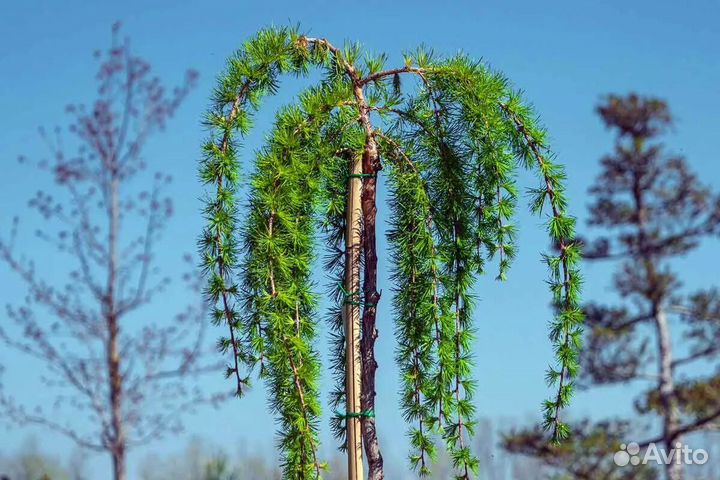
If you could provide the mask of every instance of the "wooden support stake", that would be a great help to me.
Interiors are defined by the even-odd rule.
[[[360,328],[360,305],[358,304],[362,297],[359,293],[360,287],[361,215],[361,200],[362,180],[359,176],[362,172],[362,162],[360,156],[352,159],[352,176],[348,178],[348,194],[346,212],[345,250],[346,254],[344,288],[350,295],[345,298],[343,309],[346,344],[346,414],[361,413],[361,367],[360,344],[361,333]],[[364,480],[361,417],[349,415],[346,419],[347,432],[348,480]]]

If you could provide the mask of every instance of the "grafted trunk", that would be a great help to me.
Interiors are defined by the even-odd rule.
[[[376,326],[376,313],[380,295],[377,291],[376,206],[376,174],[381,168],[376,144],[373,134],[368,134],[363,159],[363,173],[370,175],[364,180],[362,195],[364,271],[364,283],[363,288],[365,308],[363,312],[361,349],[362,359],[362,408],[364,412],[375,412],[375,378],[378,365],[375,359],[374,348],[378,333]],[[384,478],[382,457],[378,441],[374,416],[364,416],[363,421],[363,436],[369,467],[368,480],[380,480]]]

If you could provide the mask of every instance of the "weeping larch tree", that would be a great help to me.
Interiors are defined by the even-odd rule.
[[[574,240],[574,219],[567,214],[563,171],[548,150],[546,135],[533,112],[504,76],[463,55],[440,59],[425,48],[404,55],[404,65],[387,69],[385,55],[366,55],[356,43],[338,48],[323,38],[311,38],[290,27],[261,30],[228,59],[226,70],[219,78],[206,119],[210,131],[199,173],[208,190],[205,200],[206,225],[200,240],[214,322],[229,329],[218,346],[231,357],[226,374],[237,383],[237,395],[244,394],[254,373],[267,382],[270,404],[278,423],[278,442],[285,479],[320,479],[327,465],[318,457],[320,416],[317,296],[311,278],[318,243],[324,243],[335,308],[329,313],[334,347],[331,359],[337,382],[330,405],[342,412],[333,416],[334,431],[348,454],[348,479],[365,479],[363,455],[367,457],[368,479],[385,478],[375,419],[376,313],[382,294],[377,290],[376,201],[378,174],[386,173],[392,224],[387,238],[392,251],[397,362],[402,374],[401,408],[410,427],[411,465],[422,477],[429,474],[436,455],[435,439],[440,436],[451,456],[457,479],[472,479],[480,467],[469,446],[475,425],[472,368],[474,285],[491,261],[499,262],[499,280],[504,278],[515,251],[516,170],[523,167],[536,172],[540,185],[530,190],[532,211],[546,216],[552,251],[544,255],[556,314],[550,328],[556,357],[546,376],[554,392],[543,405],[545,425],[552,440],[561,441],[569,432],[560,415],[572,395],[582,324],[578,297],[581,280],[576,266],[580,252]],[[297,102],[280,110],[264,147],[256,154],[249,180],[247,205],[238,198],[244,186],[240,172],[239,139],[248,133],[263,96],[277,93],[281,75],[306,76],[312,69],[321,71],[321,80],[298,96]]]

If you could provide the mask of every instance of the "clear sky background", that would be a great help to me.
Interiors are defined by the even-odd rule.
[[[35,128],[65,123],[64,107],[67,103],[93,101],[95,65],[91,52],[109,45],[111,24],[120,19],[136,53],[149,60],[158,74],[170,84],[178,83],[188,66],[200,71],[200,82],[164,133],[154,137],[145,152],[151,171],[163,170],[175,177],[169,191],[175,199],[176,215],[170,223],[160,257],[168,273],[179,272],[181,253],[192,251],[201,223],[196,165],[204,132],[199,123],[217,74],[222,70],[225,58],[260,27],[299,22],[304,30],[339,43],[346,39],[360,41],[368,50],[387,51],[396,62],[400,53],[424,43],[447,55],[462,50],[502,70],[538,109],[551,134],[553,148],[567,168],[571,204],[583,231],[588,187],[599,170],[598,159],[612,148],[612,139],[592,110],[604,94],[631,91],[667,99],[678,122],[666,141],[672,151],[684,154],[703,180],[720,190],[720,164],[716,147],[720,132],[720,61],[720,1],[677,2],[669,0],[549,1],[453,1],[277,2],[133,0],[122,1],[3,1],[0,6],[0,235],[7,236],[13,216],[21,214],[20,246],[43,266],[50,279],[70,266],[49,247],[31,239],[41,220],[25,208],[27,199],[46,184],[36,184],[36,172],[15,162],[19,154],[37,158],[47,154]],[[542,378],[551,353],[545,330],[550,316],[544,266],[538,253],[547,247],[541,220],[522,214],[518,257],[506,283],[498,285],[490,274],[481,280],[478,291],[476,363],[478,413],[485,417],[539,418],[539,404],[548,394]],[[274,424],[265,406],[265,394],[260,387],[247,398],[229,403],[219,410],[204,410],[186,420],[186,432],[130,454],[131,480],[141,459],[152,453],[166,454],[180,451],[194,435],[232,450],[242,443],[272,456]],[[386,292],[380,307],[378,353],[380,367],[377,410],[381,439],[389,463],[405,462],[406,444],[397,403],[398,376],[392,360],[394,343],[390,314],[390,290],[386,274],[379,284]],[[14,353],[0,349],[0,362],[6,367],[5,382],[22,400],[50,403],[51,395],[38,387],[36,369]],[[637,387],[625,387],[578,395],[573,414],[599,417],[632,413],[631,395]],[[687,286],[719,284],[716,242],[677,263]],[[35,429],[8,429],[0,423],[0,454],[14,451],[33,433],[44,450],[64,458],[74,449],[68,441]],[[610,299],[610,268],[587,265],[585,299]],[[255,134],[247,141],[245,160],[258,148],[275,108],[290,101],[296,85],[266,103]],[[22,295],[19,282],[2,267],[0,271],[0,305]],[[106,458],[89,458],[95,479],[106,478]],[[172,290],[160,302],[177,303]],[[207,381],[208,389],[222,383],[219,377]],[[382,256],[379,268],[387,273],[387,256]],[[159,307],[145,311],[157,315]],[[329,439],[326,421],[323,435]]]

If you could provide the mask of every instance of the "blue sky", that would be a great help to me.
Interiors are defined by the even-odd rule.
[[[666,140],[671,150],[685,155],[704,181],[720,190],[720,167],[715,146],[720,130],[720,63],[718,59],[720,2],[700,0],[684,5],[674,1],[496,1],[236,2],[130,0],[121,2],[67,0],[6,2],[0,8],[0,146],[2,173],[0,193],[0,235],[6,236],[13,215],[22,214],[21,237],[24,251],[43,261],[55,252],[31,239],[40,219],[26,213],[26,201],[40,185],[33,185],[35,172],[16,163],[17,154],[39,157],[46,153],[35,128],[63,124],[65,104],[93,100],[95,68],[91,52],[109,44],[111,23],[120,19],[136,53],[149,60],[157,73],[171,84],[179,82],[186,67],[200,70],[200,82],[165,132],[155,137],[144,152],[151,169],[172,173],[176,213],[164,238],[171,240],[160,256],[170,274],[182,267],[175,260],[193,248],[200,225],[196,163],[204,133],[199,123],[216,75],[222,70],[224,59],[258,28],[273,24],[300,23],[305,30],[340,44],[344,39],[361,41],[368,50],[389,52],[392,58],[423,43],[446,55],[462,50],[504,72],[541,113],[560,161],[567,165],[572,211],[582,220],[586,217],[587,188],[598,171],[598,158],[611,149],[612,136],[605,131],[592,109],[604,94],[634,91],[667,98],[678,122]],[[539,219],[522,214],[518,256],[507,282],[497,285],[490,274],[480,281],[476,349],[478,387],[477,406],[482,417],[539,417],[539,404],[547,393],[542,376],[551,354],[546,335],[548,293],[539,253],[547,245]],[[187,433],[159,442],[130,456],[131,472],[145,454],[179,451],[194,434],[227,445],[244,442],[266,451],[272,447],[273,425],[260,387],[248,398],[225,405],[220,411],[203,411],[185,421]],[[397,374],[392,363],[393,340],[388,294],[380,306],[378,351],[380,368],[377,411],[388,459],[404,462],[405,442],[397,433],[404,427],[396,406]],[[17,355],[0,349],[0,362],[6,366],[6,385],[16,389],[17,397],[48,402],[51,394],[37,389],[36,372]],[[631,412],[630,388],[579,395],[573,412],[598,416]],[[677,265],[689,286],[707,285],[717,281],[717,262],[706,261],[717,244],[709,244]],[[63,457],[73,449],[68,442],[32,429],[12,429],[0,435],[0,453],[14,450],[28,434],[36,433],[43,448]],[[293,84],[277,98],[267,101],[256,131],[246,144],[247,160],[259,144],[276,107],[290,101],[298,86]],[[585,298],[609,299],[610,271],[607,267],[587,266]],[[0,304],[22,295],[18,282],[4,269],[0,271]],[[47,263],[47,275],[60,274],[68,265],[59,260]],[[93,469],[103,473],[105,458],[91,459]],[[391,291],[385,277],[379,286]],[[386,256],[379,265],[387,271]],[[208,380],[208,388],[221,380]]]

